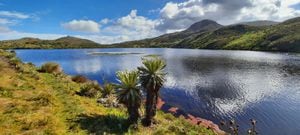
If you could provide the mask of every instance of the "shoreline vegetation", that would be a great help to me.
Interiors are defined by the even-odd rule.
[[[107,95],[101,97],[109,97],[111,91],[112,85],[105,83],[102,89],[97,83],[82,76],[76,76],[72,77],[63,73],[61,68],[56,63],[50,63],[46,64],[40,68],[35,67],[32,63],[25,64],[16,57],[14,53],[6,51],[0,49],[0,103],[0,134],[77,134],[164,134],[201,134],[205,135],[216,134],[221,134],[220,132],[202,125],[197,125],[181,116],[177,118],[171,114],[158,111],[155,117],[155,124],[149,127],[142,126],[139,120],[136,126],[129,125],[127,120],[128,116],[127,112],[124,106],[114,105],[112,106],[99,103],[99,91]],[[145,114],[144,110],[140,108],[139,112],[143,115]]]
[[[203,20],[192,25],[187,29],[183,31],[163,35],[153,38],[110,44],[101,44],[85,39],[68,36],[53,40],[44,40],[36,38],[29,38],[31,37],[13,40],[6,40],[0,41],[0,49],[69,49],[92,48],[178,48],[201,49],[228,50],[246,50],[261,51],[284,52],[293,52],[300,53],[300,17],[290,19],[280,23],[263,24],[259,21],[255,24],[243,23],[224,26],[212,20]]]

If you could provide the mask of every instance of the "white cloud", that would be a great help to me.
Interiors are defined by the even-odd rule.
[[[11,30],[7,28],[8,30],[5,31],[1,33],[1,26],[0,29],[0,40],[6,40],[17,39],[25,37],[31,37],[43,39],[55,39],[66,36],[68,35],[58,34],[48,34],[38,33],[34,33],[20,32]]]
[[[160,12],[160,18],[161,24],[156,28],[162,31],[178,30],[187,28],[192,24],[198,21],[205,19],[211,19],[216,21],[222,24],[231,24],[244,21],[265,20],[282,21],[290,18],[295,17],[300,15],[300,11],[290,7],[300,2],[299,0],[229,0],[188,0],[183,2],[178,3],[170,2],[165,5]]]
[[[139,31],[148,30],[152,30],[156,26],[158,22],[156,20],[152,20],[148,19],[145,17],[141,16],[137,16],[137,10],[132,10],[129,15],[126,16],[118,19],[116,23],[116,25],[133,30]]]
[[[12,11],[0,11],[0,16],[5,17],[13,18],[22,19],[26,19],[30,17],[29,15],[23,13]]]
[[[179,3],[168,2],[160,12],[160,25],[156,28],[162,31],[172,31],[186,28],[194,23],[203,19],[207,19],[207,15],[217,11],[219,7],[219,5],[214,3],[207,5],[206,5],[200,0],[190,0],[185,2]]]
[[[103,28],[102,32],[108,35],[112,35],[109,39],[110,43],[114,43],[132,40],[144,39],[145,38],[154,37],[159,35],[162,33],[155,29],[156,25],[158,25],[159,22],[156,20],[152,20],[142,16],[138,16],[137,14],[137,10],[132,10],[129,14],[120,18],[116,20],[112,21],[111,25],[107,26],[108,27]],[[103,37],[107,37],[109,36],[105,36]]]
[[[6,25],[12,23],[10,20],[4,18],[0,18],[0,25]]]
[[[159,8],[155,9],[154,9],[147,11],[151,14],[152,14],[160,12],[161,9]]]
[[[0,34],[10,32],[11,31],[8,27],[0,26]]]
[[[105,44],[122,42],[126,41],[135,40],[151,37],[155,37],[161,33],[154,28],[158,24],[158,20],[152,20],[142,16],[137,16],[137,10],[132,10],[129,14],[115,20],[111,20],[106,18],[97,23],[91,20],[73,20],[69,22],[61,24],[63,28],[74,31],[87,32],[91,34],[75,35],[71,35],[77,37],[87,39],[100,43]],[[48,34],[30,33],[15,31],[10,31],[2,29],[2,34],[0,34],[0,39],[16,39],[26,37],[33,37],[43,39],[54,39],[62,37],[67,35],[59,34]],[[106,24],[107,26],[100,31],[100,24]],[[7,22],[3,20],[3,23],[7,23]]]
[[[249,7],[245,7],[241,9],[241,11],[240,15],[237,16],[237,20],[239,21],[250,20],[270,20],[281,21],[300,15],[300,11],[292,8],[290,6],[297,3],[296,1],[292,0],[281,1],[277,0],[263,0],[265,1],[257,0],[251,0],[253,6]]]
[[[100,23],[101,24],[109,24],[107,23],[111,22],[111,20],[107,18],[105,18],[101,20]]]
[[[14,31],[9,29],[9,28],[0,26],[0,40],[7,40],[18,39],[26,37],[32,37],[42,39],[47,39],[51,40],[67,36],[68,35],[60,34],[42,33],[33,33]],[[91,34],[89,35],[72,35],[72,36],[80,38],[87,39],[100,43],[105,44],[119,42],[123,41],[127,41],[131,38],[130,37],[123,35],[108,36],[95,34]]]
[[[80,32],[95,33],[100,32],[100,25],[94,21],[90,20],[72,20],[72,21],[65,23],[62,24],[62,27],[68,30]]]

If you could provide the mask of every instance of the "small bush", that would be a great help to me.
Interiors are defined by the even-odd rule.
[[[50,73],[58,74],[62,72],[62,69],[59,64],[53,62],[49,62],[44,64],[43,64],[40,69],[39,71],[41,72]]]
[[[47,106],[51,104],[52,104],[51,101],[52,100],[53,100],[50,94],[42,93],[39,94],[35,96],[34,96],[31,97],[25,100],[29,101],[33,101],[36,105],[43,106]]]
[[[35,64],[31,63],[33,62],[28,62],[27,64],[33,67],[35,67]]]
[[[17,66],[21,63],[21,60],[20,59],[16,57],[13,57],[9,59],[9,63],[12,65]]]
[[[101,97],[105,98],[110,96],[110,95],[114,94],[115,90],[115,88],[113,84],[109,83],[105,83],[102,90],[101,91]]]
[[[5,57],[9,59],[14,58],[12,57],[16,57],[16,54],[14,53],[7,53],[3,55],[5,56]]]
[[[81,96],[92,97],[96,97],[99,93],[101,90],[101,89],[100,85],[96,82],[92,82],[88,83],[84,85],[83,86],[79,92],[76,93]]]
[[[165,119],[168,120],[173,121],[175,118],[172,114],[168,113],[164,115]]]
[[[11,90],[7,90],[3,88],[0,87],[0,97],[12,97],[13,96],[13,92],[12,94]]]
[[[84,76],[80,75],[77,75],[72,77],[72,81],[76,82],[77,83],[85,83],[89,81],[89,79]]]

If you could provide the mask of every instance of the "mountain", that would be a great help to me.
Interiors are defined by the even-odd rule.
[[[184,48],[212,49],[244,50],[252,50],[271,51],[294,52],[300,52],[300,17],[298,17],[279,23],[267,21],[258,21],[232,25],[227,26],[223,26],[213,21],[209,20],[204,20],[196,23],[192,25],[186,30],[179,32],[168,34],[163,35],[155,38],[135,41],[125,42],[111,45],[110,47],[141,47],[145,48],[152,47]]]
[[[174,47],[179,48],[193,48],[212,49],[222,49],[224,45],[225,44],[231,41],[232,39],[239,38],[239,36],[249,32],[253,32],[258,30],[261,29],[256,27],[245,25],[244,25],[238,24],[240,25],[235,25],[223,27],[213,31],[203,33],[191,38],[186,38],[181,42],[176,45],[174,45]]]
[[[269,26],[279,24],[279,22],[265,20],[261,20],[259,21],[246,22],[238,23],[240,24],[252,26]]]
[[[208,31],[215,30],[222,27],[223,26],[214,21],[210,20],[203,20],[199,22],[197,22],[193,24],[187,29],[184,31],[182,32],[193,32],[191,33],[198,32],[203,32]]]
[[[59,38],[55,40],[55,42],[60,43],[64,43],[72,45],[83,45],[85,46],[90,45],[94,45],[98,44],[90,40],[78,38],[76,37],[67,36],[65,37]]]
[[[184,40],[186,38],[195,36],[201,33],[213,31],[223,27],[223,26],[214,21],[210,20],[203,20],[201,21],[196,23],[192,25],[187,29],[183,31],[162,35],[158,37],[150,39],[148,39],[133,41],[126,42],[114,44],[109,47],[172,47],[172,46],[177,44]]]
[[[102,45],[89,40],[69,36],[53,40],[42,40],[35,38],[24,38],[17,40],[12,40],[0,41],[0,49],[26,48],[41,49],[51,49],[56,48],[60,49],[67,48],[139,48],[158,48],[162,47],[169,48],[186,48],[209,49],[245,50],[275,51],[290,52],[300,52],[300,17],[290,19],[280,23],[265,21],[257,21],[225,26],[223,26],[212,20],[203,20],[192,25],[184,31],[166,34],[157,37],[134,41],[130,41],[126,42],[108,45]]]
[[[273,26],[267,27],[258,31],[252,32],[245,34],[241,35],[240,37],[236,39],[231,41],[224,46],[223,49],[256,50],[272,51],[293,52],[300,52],[300,17],[296,18],[294,18],[283,22]]]
[[[29,37],[23,38],[16,40],[10,40],[0,41],[0,49],[54,49],[73,48],[99,48],[103,47],[103,46],[95,42],[85,39],[78,38],[76,37],[67,36],[54,40],[43,40],[36,38],[31,38]]]

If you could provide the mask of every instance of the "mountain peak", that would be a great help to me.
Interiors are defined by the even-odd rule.
[[[64,36],[66,37],[61,37],[55,40],[75,40],[73,39],[77,40],[75,39],[81,39],[76,37],[70,36]]]
[[[68,44],[77,45],[81,45],[83,46],[91,44],[95,45],[99,45],[100,44],[96,43],[93,41],[86,39],[79,38],[77,37],[70,36],[66,36],[64,37],[59,38],[53,41],[55,41],[55,42]]]
[[[200,21],[193,24],[185,31],[194,32],[198,32],[205,31],[214,30],[219,28],[223,26],[212,20],[206,19],[201,21]]]

